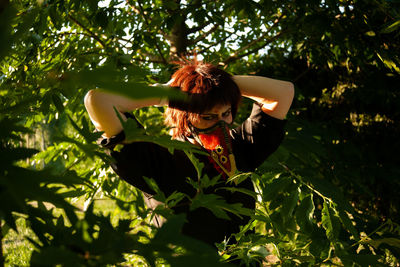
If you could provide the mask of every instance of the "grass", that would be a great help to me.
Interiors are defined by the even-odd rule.
[[[17,228],[17,232],[11,229],[7,233],[2,241],[3,243],[3,250],[5,258],[5,266],[29,266],[30,258],[34,247],[26,238],[27,236],[31,238],[35,238],[33,233],[26,224],[26,220],[20,217],[16,222]]]
[[[16,222],[18,232],[10,229],[4,237],[2,241],[2,244],[5,261],[5,266],[30,266],[30,258],[35,247],[30,243],[26,237],[37,239],[24,218],[19,218]],[[136,216],[131,212],[127,212],[120,209],[113,200],[105,198],[97,198],[94,203],[94,209],[95,213],[106,215],[110,215],[112,224],[115,226],[120,219],[129,219],[134,220]],[[126,262],[124,262],[124,266],[148,266],[144,261],[134,254],[125,255]],[[82,210],[84,205],[84,200],[79,200],[74,202],[74,205]],[[60,216],[63,213],[59,211],[61,210],[53,209],[56,217]],[[78,217],[83,216],[83,213],[78,212]]]

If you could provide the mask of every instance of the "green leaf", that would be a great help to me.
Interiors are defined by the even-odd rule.
[[[210,187],[215,186],[215,185],[223,183],[223,180],[221,179],[221,175],[218,175],[210,179],[207,174],[200,178],[200,189],[204,189]]]
[[[315,190],[322,194],[324,196],[329,198],[333,200],[333,201],[339,208],[344,210],[350,213],[354,213],[355,212],[353,208],[349,203],[349,202],[343,194],[339,188],[326,179],[312,178],[314,177],[307,177],[306,180],[310,181],[311,185],[315,188]]]
[[[54,94],[52,94],[52,98],[53,102],[56,107],[58,111],[58,112],[62,113],[64,111],[64,107],[62,102],[58,95]]]
[[[198,240],[186,236],[180,233],[185,220],[185,215],[181,214],[170,217],[157,232],[154,238],[150,242],[148,248],[147,246],[148,251],[144,251],[147,260],[152,259],[146,255],[151,256],[155,252],[167,261],[172,266],[194,266],[198,267],[205,266],[225,266],[225,264],[221,263],[219,258],[215,250],[215,248]],[[178,252],[171,250],[171,244],[183,247],[184,249],[184,253]]]
[[[195,168],[197,173],[197,179],[199,182],[202,176],[202,171],[204,167],[204,163],[200,162],[194,155],[193,153],[187,150],[184,150],[185,153]],[[194,185],[195,188],[197,188],[193,183],[191,184]]]
[[[226,190],[232,192],[239,192],[248,195],[252,197],[256,200],[258,195],[254,191],[238,187],[218,187],[217,190]]]
[[[106,28],[109,22],[109,19],[106,11],[104,10],[99,10],[96,14],[95,16],[95,20],[98,25],[103,28]]]
[[[359,233],[355,227],[352,222],[349,218],[345,211],[341,210],[339,210],[339,216],[340,220],[342,223],[345,229],[349,231],[353,236],[356,241],[359,241],[360,239]]]
[[[323,205],[322,214],[322,220],[321,218],[322,225],[326,232],[326,235],[330,241],[335,241],[338,239],[340,228],[340,223],[339,219],[336,215],[335,212],[326,201],[325,201]]]
[[[280,177],[275,179],[270,183],[265,185],[265,188],[263,188],[263,200],[266,201],[270,201],[277,197],[279,193],[284,191],[292,182],[292,178],[288,177]]]
[[[385,265],[379,262],[380,258],[380,256],[376,255],[364,255],[351,254],[347,255],[340,255],[339,258],[344,262],[349,261],[357,264],[361,266],[385,266]]]
[[[328,239],[327,239],[323,229],[317,228],[315,228],[315,230],[312,234],[310,238],[311,238],[311,243],[309,249],[310,253],[316,257],[322,258],[326,258],[329,256],[330,252],[330,243]]]
[[[220,197],[214,194],[199,194],[192,200],[192,204],[190,208],[192,210],[194,210],[200,207],[209,209],[216,217],[223,219],[230,220],[230,218],[227,214],[225,210],[223,208],[226,204],[226,202]]]
[[[142,81],[144,73],[140,68],[131,66],[128,70],[122,71],[110,66],[104,66],[91,71],[85,70],[78,72],[71,72],[65,75],[66,77],[65,82],[77,87],[82,86],[89,88],[100,88],[103,90],[122,95],[134,99],[138,99],[159,98],[166,97],[176,99],[184,99],[185,95],[179,90],[164,86],[151,86],[146,84]]]
[[[239,173],[228,178],[227,183],[233,182],[237,185],[244,181],[245,180],[252,175],[252,172],[249,172],[245,173]]]
[[[0,166],[6,166],[12,162],[28,158],[39,152],[38,150],[29,148],[2,148],[2,152],[0,155]]]
[[[397,30],[400,26],[400,20],[398,20],[396,21],[380,31],[380,32],[385,34],[390,33]]]
[[[368,240],[362,243],[366,243],[371,245],[377,249],[378,249],[380,245],[385,244],[389,245],[390,246],[395,247],[399,249],[400,249],[400,238],[389,237],[385,238]]]
[[[310,194],[302,200],[300,204],[297,208],[295,212],[295,215],[297,223],[300,227],[301,230],[307,233],[311,233],[313,230],[313,217],[315,208],[313,200],[313,195]]]
[[[73,266],[77,264],[84,265],[84,261],[82,257],[78,254],[65,248],[61,247],[47,247],[41,249],[40,254],[36,251],[32,253],[31,264],[34,266],[44,266],[42,265],[51,266],[61,264],[66,265]]]
[[[163,0],[162,3],[164,8],[171,10],[175,10],[179,8],[179,4],[174,1],[170,0]]]
[[[173,207],[186,197],[187,197],[184,193],[178,192],[174,192],[169,196],[168,197],[165,202],[168,207],[171,208]]]
[[[373,31],[369,31],[364,34],[371,37],[377,36],[376,35],[374,31]]]
[[[13,44],[19,41],[27,31],[32,28],[32,24],[33,24],[39,12],[38,8],[32,8],[20,15],[22,19],[21,23],[11,29],[12,23],[14,22],[14,18],[17,16],[17,10],[13,4],[5,4],[5,8],[1,10],[0,17],[0,23],[2,26],[0,30],[0,38],[3,42],[0,42],[0,61],[7,56]]]
[[[154,199],[159,200],[157,201],[165,202],[166,200],[165,194],[164,194],[158,186],[156,182],[153,178],[143,177],[143,178],[150,188],[155,192]]]
[[[250,216],[253,212],[249,209],[243,208],[241,203],[229,204],[220,196],[213,194],[206,194],[200,193],[192,200],[192,204],[189,210],[193,210],[199,208],[206,208],[210,210],[216,217],[224,219],[229,220],[230,218],[227,213],[228,212],[232,213],[242,219],[242,215]]]
[[[297,205],[299,198],[299,194],[300,192],[298,187],[297,186],[294,190],[289,193],[289,196],[285,197],[285,198],[282,205],[282,210],[281,212],[284,219],[285,220],[291,220],[293,213],[294,210]]]
[[[131,119],[123,120],[119,112],[113,107],[123,127],[125,135],[125,142],[129,143],[130,142],[151,142],[159,145],[173,151],[175,149],[194,152],[195,153],[203,154],[208,155],[203,151],[202,151],[200,147],[194,145],[188,142],[184,142],[176,140],[172,140],[170,136],[166,136],[164,135],[160,136],[156,136],[148,135],[145,130],[141,127],[139,125],[135,120]]]

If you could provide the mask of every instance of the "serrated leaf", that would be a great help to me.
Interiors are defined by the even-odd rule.
[[[376,239],[368,240],[362,243],[366,243],[371,245],[376,248],[383,244],[386,244],[390,246],[395,247],[400,249],[400,238],[388,237],[386,238]]]
[[[34,155],[39,152],[39,151],[35,149],[25,148],[21,147],[23,148],[2,148],[2,151],[0,155],[0,166],[8,165],[11,162],[17,161],[19,160],[28,158]]]
[[[189,210],[193,210],[201,207],[209,209],[216,217],[229,220],[230,218],[226,212],[229,212],[241,218],[243,217],[241,215],[251,216],[252,212],[250,209],[243,208],[241,203],[237,203],[231,204],[227,203],[222,197],[214,194],[199,194],[192,200],[192,204]]]
[[[233,182],[237,185],[244,181],[245,180],[252,175],[252,172],[249,172],[245,173],[239,173],[228,178],[227,183]]]
[[[64,111],[64,107],[62,102],[58,95],[54,94],[52,94],[52,99],[55,106],[58,111],[58,112],[62,113]]]
[[[289,196],[285,197],[285,198],[282,204],[282,210],[281,212],[283,216],[284,220],[291,220],[293,213],[294,209],[296,206],[298,202],[299,198],[299,188],[296,187],[294,190],[289,193]]]
[[[150,188],[155,192],[154,199],[159,200],[157,201],[165,202],[166,200],[165,194],[164,194],[158,186],[156,182],[153,178],[149,178],[144,176],[143,178]]]
[[[307,233],[311,233],[313,228],[313,216],[315,208],[312,195],[309,195],[302,200],[300,204],[297,208],[295,212],[295,215],[297,223],[300,226],[301,230]]]
[[[347,255],[339,255],[339,258],[344,262],[349,261],[353,263],[356,263],[361,266],[386,266],[379,262],[380,256],[376,255],[361,255],[353,254],[349,254]]]
[[[210,179],[207,174],[200,178],[200,189],[203,189],[214,186],[218,184],[223,183],[223,181],[221,179],[221,175],[218,175]]]
[[[329,181],[325,179],[324,180],[316,178],[308,177],[307,180],[309,181],[316,191],[320,192],[323,195],[333,200],[333,201],[337,206],[338,204],[339,209],[342,209],[350,213],[355,213],[354,209],[350,204],[339,188],[333,184]]]
[[[32,252],[31,264],[34,266],[44,266],[42,265],[50,266],[57,265],[61,264],[69,266],[84,265],[84,260],[79,254],[62,247],[47,247],[41,249],[40,253],[36,252]]]
[[[252,197],[256,200],[257,200],[257,196],[258,196],[256,192],[246,189],[238,187],[218,187],[217,190],[226,190],[232,192],[239,192],[248,195]]]
[[[191,151],[189,151],[185,150],[184,152],[191,162],[195,168],[197,173],[197,179],[199,182],[202,176],[202,172],[204,167],[204,163],[201,162],[195,157]],[[190,179],[189,183],[191,183],[191,184],[194,188],[199,189],[197,183],[191,179]]]
[[[340,220],[342,223],[345,229],[349,231],[352,234],[356,241],[359,241],[360,239],[360,238],[359,234],[357,230],[354,226],[348,215],[347,215],[345,211],[339,210],[339,216]]]
[[[279,192],[283,192],[292,182],[292,179],[289,177],[280,177],[275,179],[270,183],[265,185],[265,188],[263,188],[263,200],[265,201],[269,201],[273,200],[277,196]]]
[[[339,219],[336,215],[334,210],[329,206],[329,204],[325,201],[323,205],[322,214],[322,220],[321,218],[322,225],[326,232],[326,235],[330,241],[336,241],[338,238],[339,233],[340,229],[340,224]]]
[[[183,193],[174,191],[170,196],[169,195],[165,202],[169,208],[171,208],[173,207],[186,197],[188,197]]]
[[[209,195],[202,194],[197,195],[192,201],[192,204],[190,208],[192,210],[196,209],[201,207],[209,209],[216,217],[223,219],[230,220],[230,218],[222,207],[227,203],[220,197],[214,194],[207,194]]]

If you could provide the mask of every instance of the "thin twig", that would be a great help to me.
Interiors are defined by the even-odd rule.
[[[300,175],[298,175],[295,173],[288,167],[285,164],[279,163],[289,174],[296,178],[299,182],[307,187],[313,192],[320,196],[323,199],[331,203],[334,201],[328,197],[325,196],[314,188],[309,184],[303,181]]]
[[[202,40],[204,39],[210,34],[214,32],[218,29],[219,25],[220,24],[215,24],[209,31],[205,32],[204,33],[200,35],[192,41],[190,42],[193,44],[197,43]]]
[[[279,38],[284,32],[281,31],[273,37],[265,42],[264,44],[249,51],[243,54],[239,55],[234,55],[228,58],[223,62],[225,66],[227,64],[237,60],[254,53],[260,50],[265,47],[272,42]]]
[[[156,38],[155,44],[157,51],[158,49],[159,54],[162,59],[162,63],[166,64],[168,63],[164,56],[163,55],[162,51],[159,45],[158,44],[157,40]],[[140,1],[138,1],[139,9],[140,9],[140,13],[142,16],[147,26],[151,25],[150,24],[148,21],[148,20],[144,13],[143,8]]]
[[[385,223],[381,225],[376,229],[369,234],[368,234],[364,237],[350,246],[351,247],[353,247],[359,244],[360,244],[365,241],[371,236],[380,230],[390,222],[388,221],[385,222]]]
[[[89,36],[96,40],[101,44],[104,49],[106,45],[105,45],[104,41],[100,39],[97,35],[85,26],[70,14],[68,14],[68,17],[75,23],[91,35]]]
[[[270,39],[260,47],[253,49],[248,52],[241,55],[238,54],[242,53],[242,52],[247,50],[251,47],[257,43],[261,41],[277,26],[280,21],[285,15],[285,13],[282,13],[274,22],[274,24],[264,33],[258,38],[252,41],[246,45],[237,50],[234,54],[225,60],[224,59],[224,64],[227,64],[231,62],[244,57],[248,55],[258,51],[266,46],[282,34],[282,31]]]
[[[208,22],[204,23],[201,25],[194,27],[188,29],[187,32],[188,34],[193,33],[199,31],[204,28],[210,24],[211,24],[211,21],[206,21]]]
[[[3,245],[3,241],[2,226],[2,222],[0,219],[0,267],[4,267],[4,261],[3,248],[2,243]]]
[[[217,42],[213,42],[215,43],[211,44],[203,49],[197,52],[199,54],[203,53],[205,51],[209,50],[210,48],[222,43],[223,42],[229,38],[231,36],[227,36],[225,37],[219,41]]]

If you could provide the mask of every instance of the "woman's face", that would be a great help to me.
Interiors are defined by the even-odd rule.
[[[231,124],[232,122],[232,118],[231,105],[229,104],[219,104],[208,110],[200,114],[199,119],[199,120],[192,122],[193,126],[199,129],[205,129],[210,127],[217,123],[218,121],[222,120],[226,122],[227,124]]]

